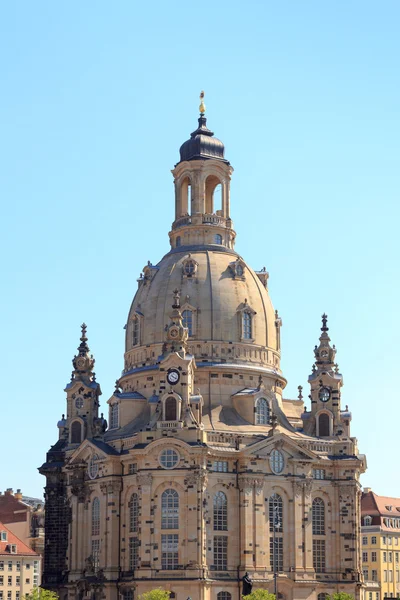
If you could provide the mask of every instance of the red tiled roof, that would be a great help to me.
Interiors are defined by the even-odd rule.
[[[16,556],[21,555],[41,556],[30,548],[15,535],[0,521],[0,531],[7,531],[7,541],[0,541],[0,555]],[[15,544],[17,547],[17,552],[11,554],[8,548],[10,544]]]
[[[393,531],[399,528],[386,527],[383,517],[390,518],[400,518],[400,499],[391,497],[379,496],[373,492],[362,493],[361,504],[361,513],[362,517],[368,516],[372,516],[372,525],[379,525],[383,531],[393,532]],[[388,507],[392,507],[390,511]]]

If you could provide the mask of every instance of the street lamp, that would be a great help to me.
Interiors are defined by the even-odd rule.
[[[273,530],[273,570],[274,586],[274,590],[275,600],[278,600],[277,591],[277,551],[276,544],[277,540],[276,537],[276,533],[279,529],[281,525],[279,518],[279,507],[275,500],[273,507],[273,524],[272,522]]]

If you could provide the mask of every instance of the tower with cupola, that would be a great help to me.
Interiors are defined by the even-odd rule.
[[[301,390],[297,399],[285,397],[286,380],[281,369],[281,318],[269,298],[269,275],[265,267],[254,270],[235,249],[235,234],[231,217],[230,186],[233,169],[225,156],[224,146],[207,126],[203,94],[197,128],[180,147],[180,159],[173,170],[175,199],[169,249],[159,262],[148,260],[139,277],[125,325],[125,345],[122,369],[108,402],[108,422],[98,414],[100,389],[93,372],[94,362],[87,345],[86,326],[82,326],[81,342],[74,360],[72,378],[66,388],[67,412],[59,423],[60,436],[40,470],[46,477],[46,550],[44,572],[44,585],[57,591],[62,600],[132,600],[158,586],[168,590],[176,600],[241,600],[244,582],[277,593],[279,600],[322,600],[337,592],[349,592],[359,600],[363,586],[357,532],[359,520],[359,476],[367,466],[349,429],[351,414],[341,408],[342,377],[335,362],[336,347],[331,346],[325,314],[310,381],[310,408],[306,409]]]

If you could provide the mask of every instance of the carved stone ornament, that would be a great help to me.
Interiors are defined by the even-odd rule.
[[[282,449],[284,445],[284,441],[282,440],[278,440],[275,445],[275,449]]]
[[[137,476],[137,482],[139,486],[146,487],[144,486],[150,487],[152,483],[153,477],[150,473],[139,473]]]
[[[254,487],[257,495],[260,495],[263,489],[263,485],[264,483],[263,479],[257,478],[247,477],[243,477],[239,479],[239,487],[240,491],[244,492],[246,496],[250,496]]]
[[[199,475],[198,471],[192,471],[186,476],[184,482],[186,486],[193,486],[197,484]]]
[[[311,478],[305,478],[307,479],[300,480],[296,480],[294,483],[294,489],[295,495],[296,497],[300,497],[304,491],[305,496],[310,495],[313,485],[313,479]]]
[[[100,486],[101,491],[105,494],[111,495],[117,493],[122,490],[122,485],[120,480],[115,480],[117,481],[112,481],[101,483]]]
[[[82,482],[73,483],[71,486],[71,493],[75,496],[77,497],[79,503],[87,503],[93,490],[86,484]]]

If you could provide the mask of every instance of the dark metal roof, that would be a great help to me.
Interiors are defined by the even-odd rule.
[[[185,142],[182,145],[180,149],[180,162],[185,161],[211,159],[217,159],[229,164],[224,158],[224,144],[218,139],[214,137],[214,133],[206,127],[207,120],[202,114],[198,120],[198,127],[191,135],[190,139]]]

